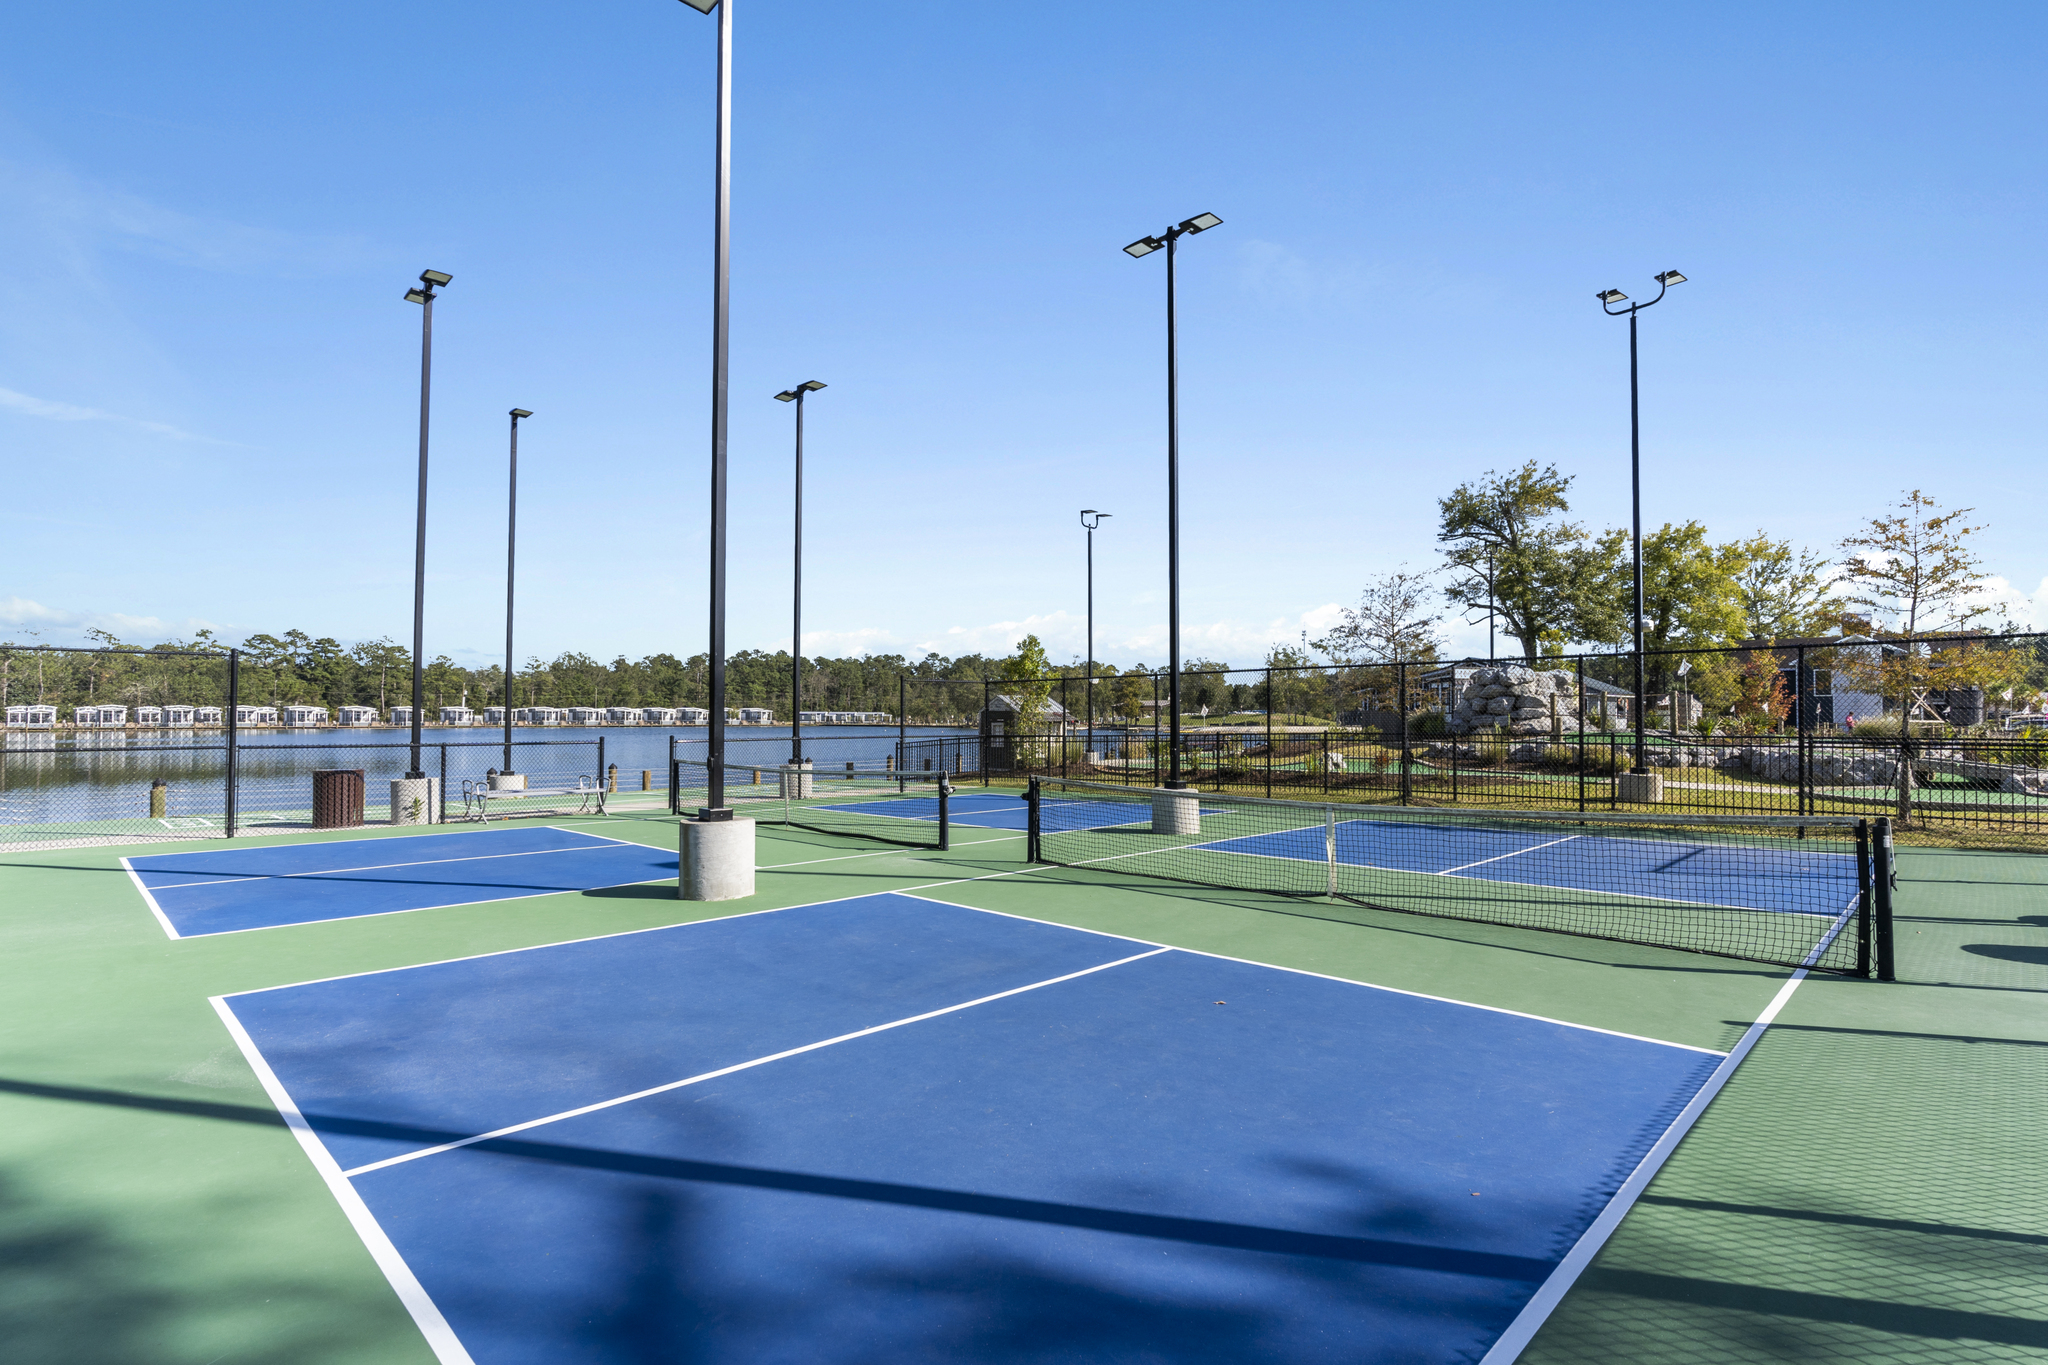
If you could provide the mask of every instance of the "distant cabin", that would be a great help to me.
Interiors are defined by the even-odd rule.
[[[275,708],[266,706],[238,706],[236,710],[236,722],[238,726],[253,726],[258,727],[278,725],[278,713]]]
[[[74,708],[74,725],[91,728],[121,727],[126,725],[128,708],[117,704]]]
[[[371,726],[377,723],[378,715],[377,709],[373,707],[357,705],[339,707],[338,724],[347,727]]]
[[[572,707],[568,709],[569,724],[581,726],[604,724],[606,716],[605,709],[594,707]]]
[[[684,707],[676,709],[676,724],[688,726],[701,726],[708,725],[710,718],[709,709],[693,707]]]
[[[641,724],[666,726],[676,724],[678,712],[672,708],[649,707],[640,709]]]
[[[641,709],[636,707],[611,707],[606,709],[606,723],[613,725],[636,725],[641,723],[642,715]]]
[[[223,708],[210,706],[194,707],[193,714],[193,723],[198,726],[217,727],[223,725],[224,715]]]
[[[737,711],[737,724],[746,725],[768,725],[774,723],[773,710],[765,708],[741,707]]]
[[[194,725],[196,708],[186,705],[170,705],[163,708],[163,725],[169,728],[189,728]]]
[[[803,724],[838,724],[873,725],[886,724],[894,719],[889,713],[883,712],[805,712],[800,715]]]
[[[409,706],[393,706],[390,710],[391,724],[410,727],[413,717],[413,709]]]
[[[559,708],[543,707],[528,707],[515,712],[515,717],[519,722],[530,725],[545,726],[566,724],[568,713]]]
[[[57,708],[49,705],[30,704],[10,706],[6,708],[6,722],[8,726],[33,729],[50,729],[57,723]]]
[[[439,723],[446,726],[468,726],[476,723],[473,710],[465,706],[445,707],[439,708]]]
[[[284,722],[287,727],[306,728],[325,726],[329,723],[330,715],[328,708],[322,706],[300,705],[291,705],[284,708]]]
[[[162,708],[150,706],[139,706],[134,709],[133,723],[139,727],[160,728],[163,723],[163,713]]]

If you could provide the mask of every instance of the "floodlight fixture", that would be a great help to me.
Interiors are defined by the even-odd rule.
[[[1148,236],[1126,246],[1123,250],[1134,258],[1141,258],[1163,247],[1166,243],[1158,238]]]
[[[798,387],[802,389],[814,392],[824,389],[827,385],[820,381],[813,380],[806,382]]]
[[[1677,270],[1668,270],[1655,276],[1655,281],[1666,287],[1685,282],[1687,278]]]
[[[421,281],[431,287],[444,286],[452,282],[452,276],[448,273],[432,270],[424,270],[420,277]]]
[[[1179,225],[1181,229],[1189,233],[1198,233],[1220,225],[1224,221],[1212,213],[1205,212],[1185,221]]]
[[[795,400],[798,396],[797,391],[793,389],[781,392],[773,396],[778,401],[789,402]]]
[[[518,419],[531,418],[534,414],[529,410],[515,408],[511,410],[509,414],[513,418]]]
[[[1604,305],[1625,301],[1629,298],[1624,292],[1616,288],[1611,288],[1597,293],[1595,298]]]
[[[700,12],[707,15],[717,6],[718,0],[681,0],[686,4]]]
[[[404,297],[406,301],[418,304],[425,304],[429,297],[424,291],[414,288],[407,291]]]

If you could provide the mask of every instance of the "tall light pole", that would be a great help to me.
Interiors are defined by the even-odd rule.
[[[1653,277],[1660,286],[1659,294],[1646,302],[1630,302],[1620,289],[1607,289],[1595,295],[1609,316],[1628,316],[1630,373],[1631,435],[1633,678],[1633,774],[1647,773],[1645,737],[1646,697],[1644,670],[1644,612],[1641,538],[1639,408],[1637,328],[1637,313],[1660,301],[1670,286],[1687,281],[1677,270],[1668,270]],[[1618,309],[1613,305],[1627,303],[1627,307]]]
[[[727,467],[729,342],[729,226],[731,119],[731,0],[681,0],[702,14],[717,12],[715,121],[714,274],[712,361],[711,500],[709,597],[709,699],[707,805],[697,812],[700,820],[723,821],[734,817],[725,800],[726,654]]]
[[[432,325],[435,289],[453,282],[451,274],[427,269],[420,276],[421,286],[408,290],[404,299],[422,305],[423,314],[416,522],[416,538],[411,687],[410,766],[407,779],[420,779],[426,776],[421,763],[423,694],[423,618],[428,476]]]
[[[795,402],[795,463],[792,658],[791,764],[800,764],[802,759],[800,714],[802,665],[801,642],[801,598],[803,531],[803,462],[804,400],[807,394],[827,387],[823,382],[811,380],[775,395],[778,401]]]
[[[1090,755],[1096,753],[1093,733],[1093,595],[1092,546],[1093,535],[1102,521],[1113,515],[1092,509],[1082,509],[1079,518],[1087,533],[1087,648],[1086,671],[1087,751]]]
[[[1222,224],[1220,217],[1205,212],[1173,226],[1160,235],[1144,237],[1126,246],[1124,252],[1138,259],[1164,247],[1167,252],[1167,340],[1169,631],[1170,670],[1168,703],[1171,710],[1169,736],[1170,751],[1168,789],[1181,789],[1187,785],[1180,779],[1180,620],[1178,558],[1178,449],[1175,261],[1177,239],[1181,236],[1199,233]]]
[[[509,410],[510,431],[508,510],[506,636],[503,707],[503,775],[514,775],[512,756],[514,651],[513,644],[516,536],[517,470],[519,420],[533,416],[532,411],[517,408]]]

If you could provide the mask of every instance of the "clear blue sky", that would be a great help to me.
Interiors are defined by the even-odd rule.
[[[2041,6],[1189,3],[737,0],[731,644],[775,649],[787,640],[790,410],[770,395],[809,377],[832,386],[810,402],[807,650],[1005,650],[1029,627],[1062,659],[1081,651],[1083,505],[1115,513],[1097,541],[1099,654],[1122,664],[1164,658],[1163,260],[1131,261],[1121,245],[1205,209],[1227,220],[1182,252],[1184,620],[1188,652],[1243,664],[1332,615],[1373,573],[1434,565],[1435,499],[1459,481],[1535,458],[1575,475],[1574,514],[1597,528],[1627,516],[1626,324],[1601,316],[1592,294],[1676,266],[1692,279],[1644,317],[1645,515],[1827,547],[1909,486],[1982,512],[1985,558],[2017,616],[2048,628],[2048,462],[2043,461],[2043,10]],[[696,652],[704,647],[712,22],[673,0],[374,0],[341,8],[226,0],[192,8],[80,0],[15,10],[0,57],[0,631],[66,642],[96,623],[143,642],[192,629],[408,635],[419,311],[400,297],[422,267],[455,274],[438,312],[428,646],[471,662],[501,641],[505,410],[524,406],[521,654]]]

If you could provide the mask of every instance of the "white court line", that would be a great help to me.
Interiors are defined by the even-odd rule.
[[[1554,846],[1587,836],[1574,834],[1561,838],[1455,867],[1444,869],[1434,875],[1452,875],[1465,870],[1514,857],[1541,849]]]
[[[1511,1365],[1604,1245],[1698,1119],[1725,1085],[1790,999],[1811,968],[1851,919],[1846,910],[1836,925],[1786,981],[1769,1004],[1611,1198],[1608,1203],[1482,1359],[1478,1365]]]
[[[129,876],[137,891],[168,937],[175,940],[182,937],[160,907],[154,896],[131,864],[129,856],[123,856],[118,861]]]
[[[392,1166],[559,1122],[840,1044],[1072,980],[1174,950],[1160,946],[1143,953],[937,1009],[810,1043],[672,1082],[454,1141],[405,1153],[343,1172],[344,1176],[352,1178]]]
[[[262,874],[246,874],[204,881],[167,883],[157,889],[169,890],[246,882],[340,875],[368,871],[514,857],[593,851],[600,846],[586,845],[576,847],[429,859],[355,867],[317,869],[303,872]],[[561,831],[577,833],[582,837],[608,838],[580,831]],[[629,844],[637,841],[609,839],[611,844]]]
[[[1190,954],[1321,979],[1362,988],[1469,1008],[1719,1057],[1728,1055],[1721,1051],[1500,1007],[1349,978],[1173,944],[1161,946]],[[958,903],[921,895],[918,899],[1037,924],[1069,929],[1079,927],[1024,915]],[[1131,935],[1096,930],[1082,930],[1139,943],[1154,943]]]
[[[222,996],[209,1000],[280,1114],[418,1327],[442,1365],[474,1365],[474,1361],[358,1193],[346,1179]]]

